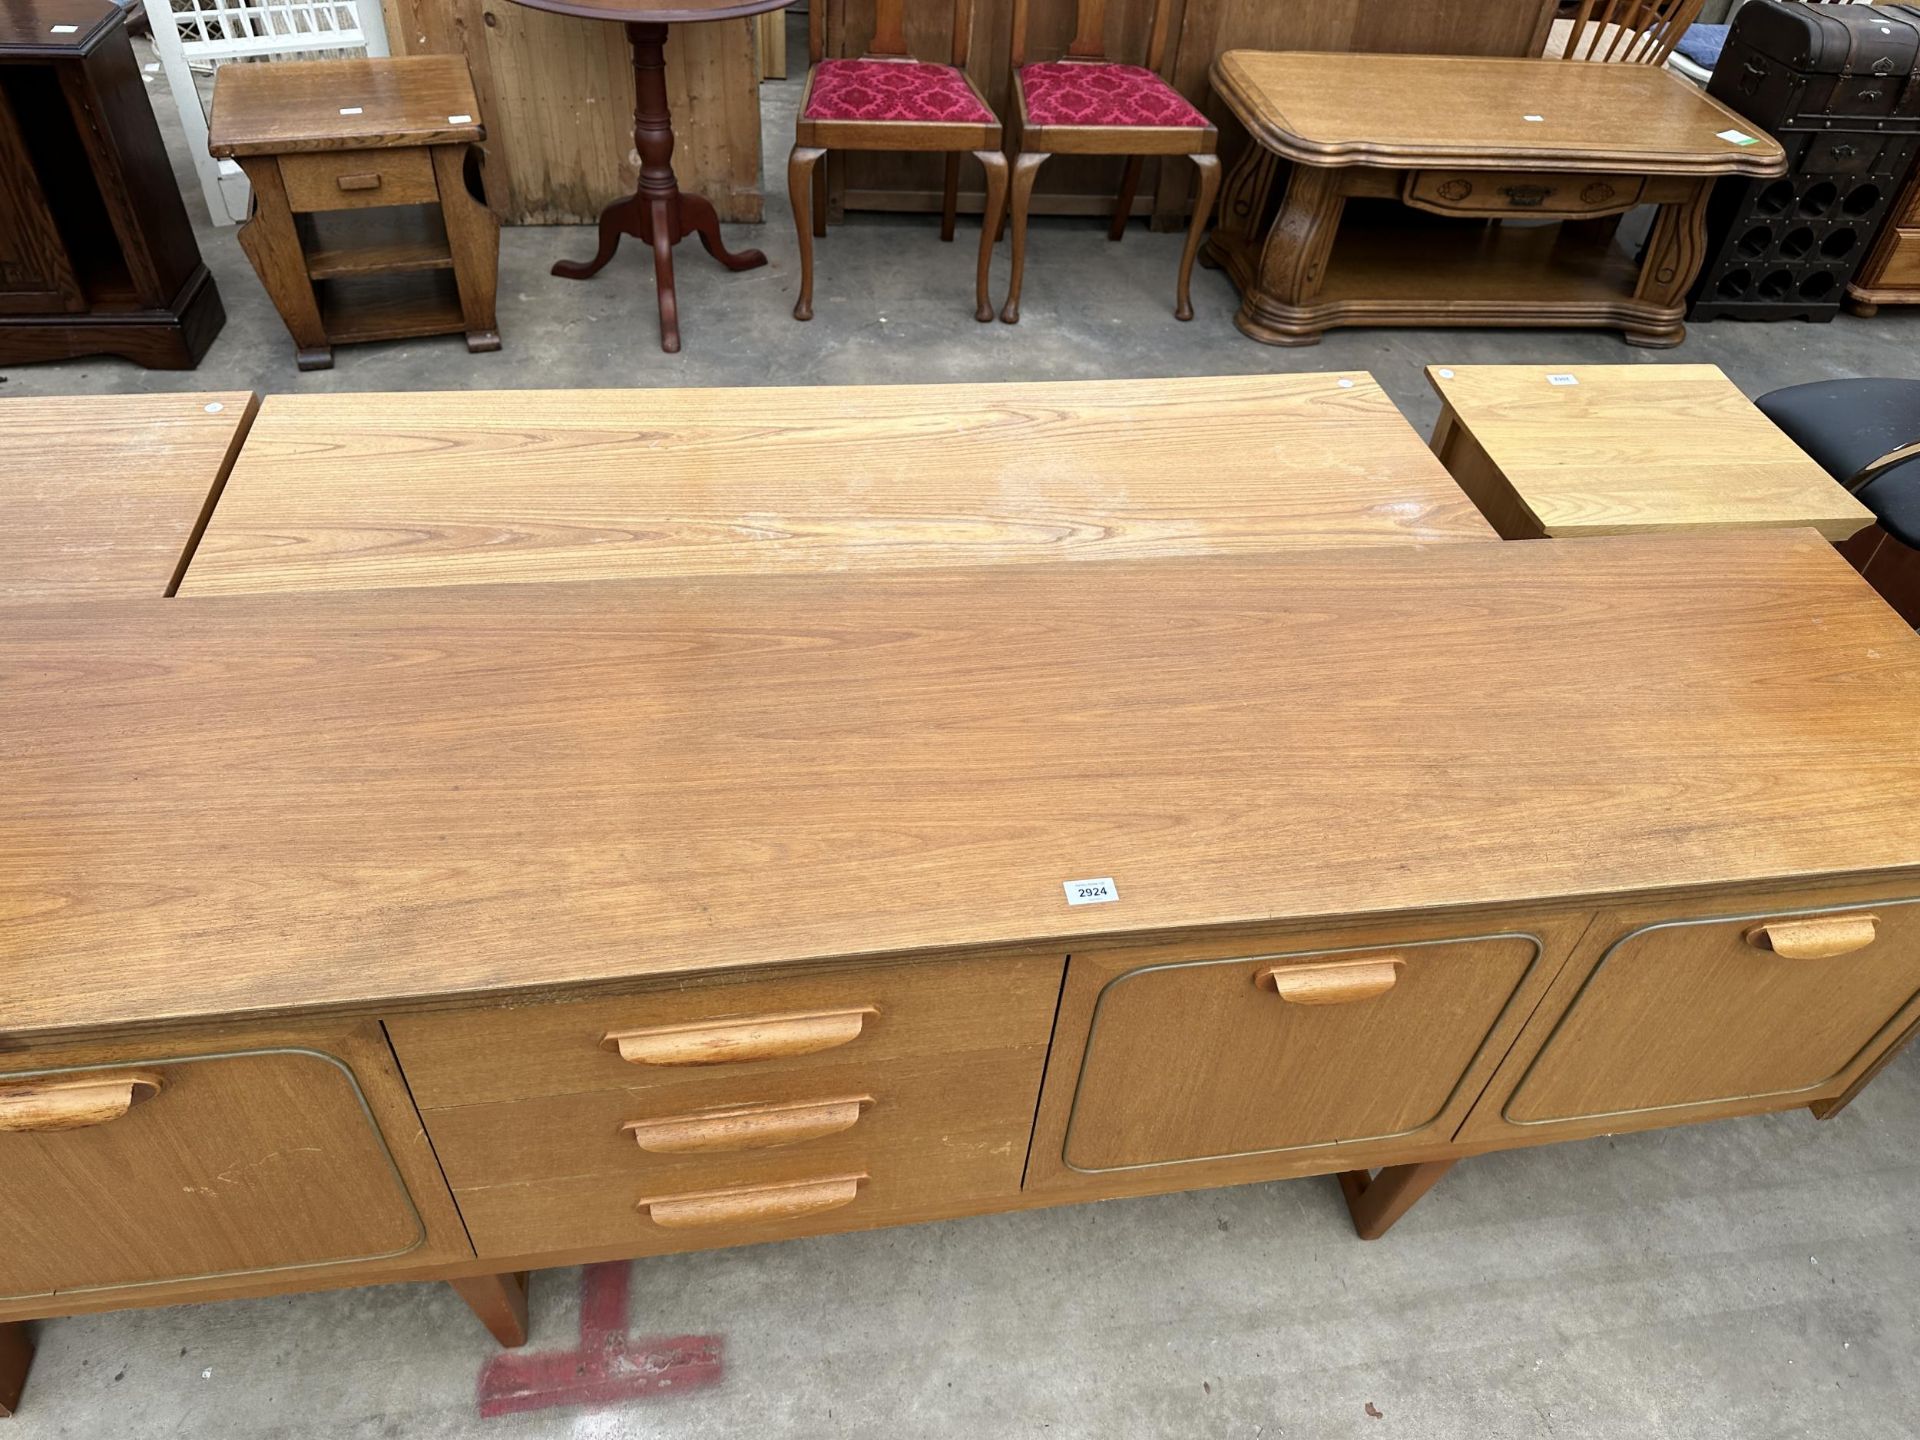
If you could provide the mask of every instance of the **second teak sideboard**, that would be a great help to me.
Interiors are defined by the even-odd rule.
[[[28,1317],[392,1280],[451,1280],[504,1343],[523,1341],[527,1270],[1198,1186],[1336,1173],[1362,1236],[1379,1235],[1456,1161],[1491,1150],[1752,1113],[1842,1107],[1920,1020],[1920,766],[1920,643],[1812,531],[1527,543],[1426,543],[1051,565],[8,603],[0,630],[0,702],[10,781],[0,796],[0,1200],[13,1240],[0,1254],[0,1350],[17,1396]]]

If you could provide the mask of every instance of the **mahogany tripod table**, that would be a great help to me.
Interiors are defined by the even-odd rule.
[[[632,52],[635,83],[635,145],[641,162],[637,192],[607,206],[600,215],[598,251],[590,261],[558,261],[552,268],[553,275],[571,279],[590,279],[611,260],[622,235],[631,235],[652,247],[664,352],[677,353],[681,347],[672,248],[687,236],[697,234],[708,253],[732,272],[766,265],[766,255],[757,248],[734,253],[725,248],[715,207],[701,196],[681,191],[671,165],[674,137],[665,77],[664,51],[669,24],[741,18],[787,7],[794,0],[678,0],[654,6],[633,0],[515,0],[524,6],[557,14],[624,23]]]

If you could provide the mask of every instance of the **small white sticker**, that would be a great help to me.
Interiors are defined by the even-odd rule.
[[[1436,373],[1441,379],[1453,379],[1456,373],[1450,368],[1439,368]]]
[[[1731,144],[1742,146],[1749,146],[1757,143],[1758,138],[1736,129],[1730,129],[1715,133],[1717,137]]]
[[[1116,902],[1118,898],[1116,886],[1111,877],[1062,882],[1069,905],[1075,906],[1088,904]]]
[[[58,35],[76,33],[79,27],[72,24],[56,24],[51,27],[51,33]]]
[[[1355,383],[1351,378],[1342,378],[1337,381],[1337,388],[1348,389],[1353,388]]]
[[[1546,378],[1549,384],[1555,386],[1573,386],[1579,383],[1576,376],[1571,373],[1549,373]]]
[[[455,125],[465,125],[473,123],[471,115],[464,114],[448,115],[448,123]]]
[[[1524,121],[1532,123],[1544,123],[1544,116],[1537,114],[1527,114],[1522,116]]]
[[[221,413],[224,409],[224,403],[215,401],[209,403],[204,406],[205,413],[216,414]]]
[[[363,112],[363,107],[341,107],[338,112],[341,116],[350,116],[361,115]]]

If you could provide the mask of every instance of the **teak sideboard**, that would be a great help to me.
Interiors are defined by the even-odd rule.
[[[10,755],[0,802],[0,1155],[0,1401],[18,1396],[27,1317],[393,1280],[451,1280],[504,1343],[524,1340],[527,1270],[1198,1186],[1337,1173],[1362,1236],[1379,1235],[1457,1160],[1491,1150],[1789,1108],[1838,1110],[1920,1021],[1920,643],[1813,531],[1508,543],[1406,543],[1100,562],[319,590],[190,598],[9,599],[0,613],[0,720]]]

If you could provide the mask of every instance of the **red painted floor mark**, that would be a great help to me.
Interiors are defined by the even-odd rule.
[[[724,1372],[723,1341],[718,1335],[630,1338],[626,1329],[632,1265],[623,1262],[587,1266],[582,1277],[579,1349],[553,1354],[501,1354],[490,1359],[480,1374],[479,1409],[482,1418],[564,1406],[605,1406],[635,1399],[702,1388],[719,1382]]]

